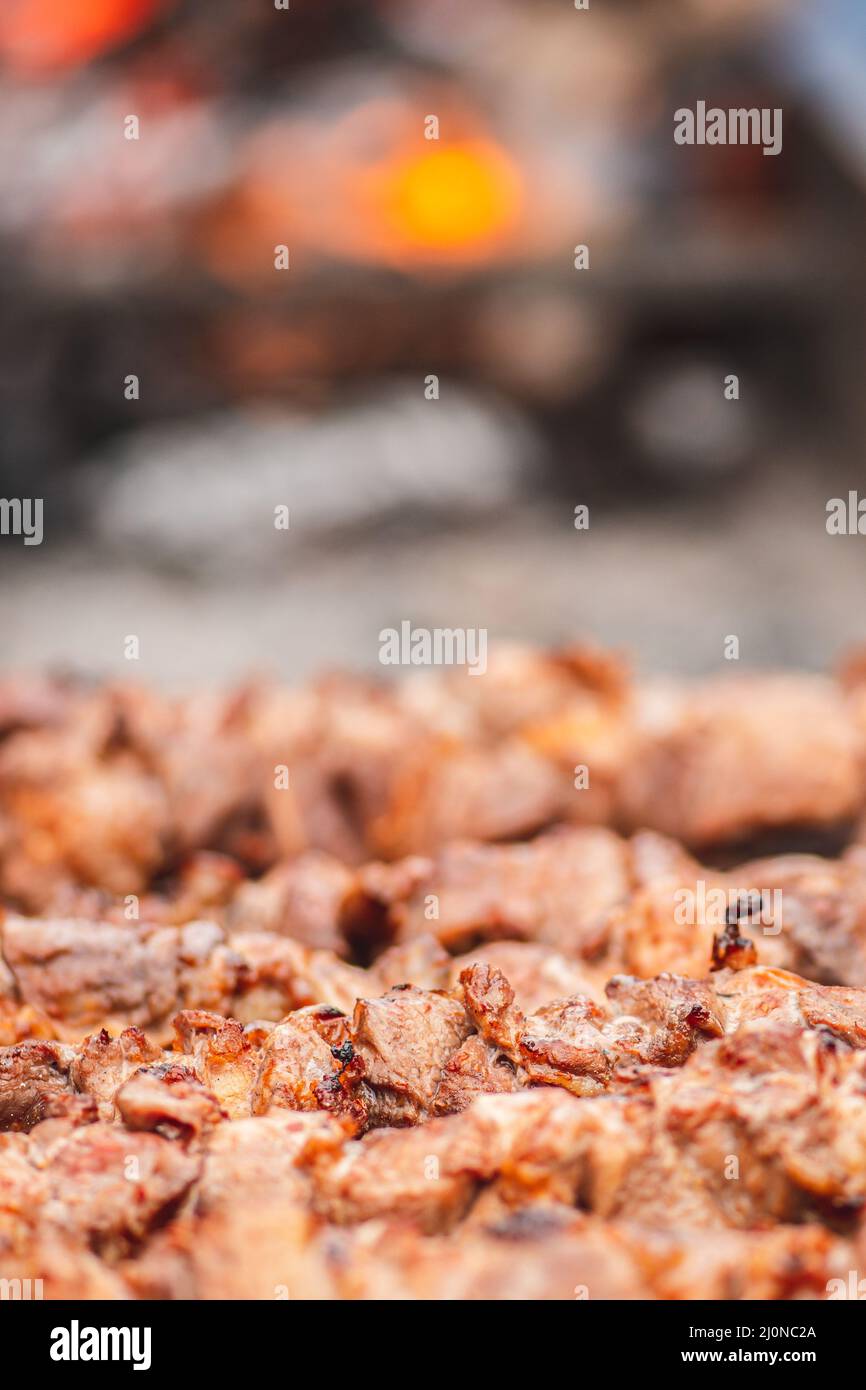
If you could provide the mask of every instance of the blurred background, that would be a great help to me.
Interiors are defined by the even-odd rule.
[[[0,495],[44,498],[44,544],[0,538],[0,665],[130,674],[122,639],[140,636],[139,677],[177,688],[259,669],[298,678],[323,665],[375,666],[382,626],[486,626],[493,636],[549,641],[585,634],[632,651],[642,667],[696,672],[721,666],[724,636],[738,634],[743,664],[825,664],[865,631],[866,538],[826,534],[826,499],[866,485],[864,225],[866,221],[866,5],[857,0],[592,0],[586,12],[565,0],[373,0],[130,0],[3,0],[0,17]],[[783,153],[765,158],[759,146],[676,147],[672,113],[701,99],[710,106],[783,108]],[[576,505],[590,506],[589,530],[574,530]],[[725,400],[724,378],[737,373],[741,398]],[[290,507],[290,530],[274,529],[277,505]],[[289,269],[274,268],[279,245],[289,248]],[[575,247],[588,247],[588,268],[575,269]]]

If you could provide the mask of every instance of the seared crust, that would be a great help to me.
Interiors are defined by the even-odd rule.
[[[549,654],[507,647],[491,654],[487,675],[413,677],[394,688],[336,675],[294,692],[259,684],[229,695],[170,700],[138,690],[42,680],[0,682],[0,1278],[41,1278],[46,1297],[391,1299],[821,1298],[866,1252],[866,854],[856,842],[836,859],[801,853],[745,858],[762,835],[841,834],[864,813],[865,726],[860,665],[850,664],[841,679],[766,675],[672,687],[636,681],[618,657],[579,646]]]

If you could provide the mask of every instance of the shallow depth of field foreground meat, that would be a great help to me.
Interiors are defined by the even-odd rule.
[[[0,1278],[42,1280],[45,1296],[74,1298],[545,1299],[825,1298],[866,1255],[866,848],[859,832],[866,801],[866,696],[856,655],[837,676],[755,675],[685,684],[637,680],[614,654],[580,646],[548,653],[513,647],[493,650],[485,676],[426,673],[389,686],[337,675],[294,691],[265,683],[172,700],[140,688],[22,676],[0,686]]]

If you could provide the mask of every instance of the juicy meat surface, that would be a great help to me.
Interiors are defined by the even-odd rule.
[[[176,698],[125,685],[36,678],[0,680],[0,1279],[42,1279],[46,1297],[110,1299],[819,1299],[866,1254],[866,852],[857,838],[866,822],[866,724],[862,657],[832,678],[769,674],[671,684],[635,678],[620,657],[578,644],[555,651],[494,647],[484,676],[448,669],[384,684],[336,673],[291,691],[268,682]],[[839,857],[801,850],[810,837]]]

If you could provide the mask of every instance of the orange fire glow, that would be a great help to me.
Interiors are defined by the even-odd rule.
[[[89,61],[132,37],[166,6],[169,0],[4,0],[0,9],[0,58],[15,70],[25,75],[41,75],[76,67]]]
[[[498,147],[482,139],[422,150],[412,148],[365,175],[367,200],[385,237],[408,250],[445,258],[481,252],[510,230],[520,206],[520,183],[512,166]]]

